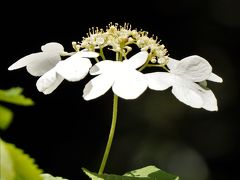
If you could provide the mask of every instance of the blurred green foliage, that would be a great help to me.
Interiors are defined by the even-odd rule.
[[[12,87],[12,88],[5,90],[1,90],[0,88],[0,101],[18,105],[27,106],[33,105],[35,103],[31,100],[33,99],[28,98],[23,95],[22,96],[23,89],[19,87]],[[0,105],[0,129],[6,129],[10,124],[12,120],[13,116],[13,114],[11,110],[4,106]]]

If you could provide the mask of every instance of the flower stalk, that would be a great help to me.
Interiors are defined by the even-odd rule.
[[[112,120],[111,127],[109,135],[107,144],[105,150],[103,158],[101,164],[100,168],[98,172],[99,175],[103,174],[106,164],[110,151],[114,135],[116,126],[117,118],[118,101],[118,96],[114,94],[113,101],[113,107]]]

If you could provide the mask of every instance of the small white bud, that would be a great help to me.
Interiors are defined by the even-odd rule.
[[[151,61],[151,63],[156,63],[157,62],[156,58],[152,58]]]

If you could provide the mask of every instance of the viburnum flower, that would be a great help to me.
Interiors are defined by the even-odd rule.
[[[64,48],[61,44],[54,42],[50,42],[52,43],[48,43],[42,46],[41,47],[42,52],[33,53],[22,58],[13,64],[7,69],[10,70],[15,70],[24,67],[26,67],[27,71],[32,75],[35,76],[40,76],[42,75],[54,67],[61,59],[61,55],[66,54],[66,52],[64,52]]]
[[[64,51],[64,47],[60,44],[55,42],[47,43],[41,47],[42,52],[33,53],[20,59],[7,69],[13,70],[25,67],[30,74],[34,76],[41,76],[36,83],[37,89],[45,94],[51,94],[61,83],[65,79],[69,81],[80,81],[89,73],[95,77],[86,84],[83,91],[83,98],[88,101],[99,97],[104,94],[111,88],[113,92],[113,102],[111,127],[107,143],[98,173],[91,173],[83,167],[83,171],[91,178],[95,177],[99,179],[104,176],[104,170],[107,162],[114,136],[117,121],[118,107],[118,101],[119,97],[129,100],[138,98],[148,87],[153,90],[161,91],[172,87],[172,92],[177,99],[185,104],[194,108],[203,108],[210,111],[217,111],[218,109],[216,97],[213,93],[207,86],[207,80],[221,83],[223,79],[212,72],[212,68],[208,61],[201,57],[196,55],[187,57],[179,61],[169,57],[168,51],[162,41],[158,37],[143,30],[134,28],[129,24],[120,25],[117,23],[110,23],[104,28],[92,27],[86,35],[81,41],[73,41],[72,44],[74,51],[69,53]],[[154,67],[158,71],[144,74],[142,71],[150,67]],[[42,174],[43,178],[51,178],[50,174]],[[90,58],[95,58],[96,64],[92,65]],[[152,167],[149,166],[145,169],[152,171]],[[60,59],[64,56],[69,56],[64,60]],[[110,60],[112,55],[115,56],[114,60]],[[147,171],[142,169],[136,171],[142,172]],[[133,52],[139,52],[134,55],[130,57]],[[179,178],[169,175],[175,179]],[[153,170],[156,171],[156,166]]]
[[[143,51],[136,54],[129,59],[123,60],[125,61],[120,61],[104,60],[94,65],[90,70],[90,75],[98,75],[98,76],[89,81],[86,85],[83,92],[83,98],[86,100],[90,100],[98,97],[104,94],[112,87],[113,92],[118,96],[125,99],[134,99],[141,95],[146,89],[148,85],[147,80],[142,73],[136,70],[138,68],[142,66],[146,62],[148,55],[147,51]]]
[[[78,81],[84,78],[87,74],[92,65],[90,60],[87,58],[94,58],[98,57],[98,53],[94,52],[89,52],[84,50],[74,53],[68,53],[64,52],[63,46],[58,43],[49,43],[41,47],[43,52],[35,53],[24,57],[16,62],[7,69],[13,70],[24,67],[26,66],[28,72],[32,75],[37,76],[41,76],[36,83],[37,89],[45,94],[49,94],[53,92],[60,84],[64,79],[71,81]],[[73,55],[66,59],[61,61],[61,55],[69,55],[73,54]]]
[[[65,79],[72,82],[79,81],[85,77],[88,73],[92,65],[90,60],[87,58],[93,58],[98,57],[98,53],[94,52],[92,52],[80,51],[65,60],[61,61],[58,62],[55,67],[54,67],[39,78],[36,84],[37,88],[39,91],[44,93],[45,94],[49,94],[53,92],[60,84],[64,79]]]
[[[208,61],[201,57],[196,55],[190,56],[178,61],[174,59],[169,58],[168,66],[170,70],[169,72],[157,72],[145,74],[148,80],[148,85],[150,89],[157,90],[164,90],[172,86],[172,92],[175,96],[178,99],[182,102],[192,107],[197,108],[203,108],[210,111],[217,111],[218,109],[217,105],[217,101],[212,91],[205,86],[205,87],[202,86],[202,82],[208,80],[216,82],[223,82],[222,78],[213,73],[212,72],[212,68]]]

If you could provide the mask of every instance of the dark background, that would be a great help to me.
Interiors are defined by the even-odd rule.
[[[44,2],[20,3],[6,4],[2,7],[6,12],[1,11],[1,74],[0,89],[6,89],[16,85],[24,88],[24,94],[35,101],[35,107],[23,107],[7,105],[15,111],[15,119],[7,131],[1,132],[1,137],[5,140],[15,144],[33,157],[38,165],[46,172],[56,176],[62,176],[72,180],[79,179],[87,179],[81,171],[81,166],[93,171],[98,171],[110,127],[112,102],[112,91],[95,100],[87,102],[82,99],[82,91],[85,84],[90,80],[90,76],[80,82],[72,83],[65,81],[50,95],[46,96],[38,92],[35,86],[37,78],[30,76],[24,68],[8,73],[7,68],[18,59],[28,54],[40,51],[40,46],[48,42],[56,41],[63,44],[66,50],[71,51],[71,41],[80,41],[92,26],[104,27],[110,22],[122,24],[126,22],[131,23],[133,27],[145,30],[159,37],[168,50],[171,57],[178,59],[195,54],[199,55],[207,59],[213,67],[213,72],[222,77],[224,82],[220,84],[209,82],[209,86],[214,92],[218,100],[219,112],[210,112],[200,109],[193,109],[181,103],[171,94],[170,90],[159,92],[148,90],[138,99],[129,101],[120,99],[119,106],[119,113],[116,134],[106,169],[108,173],[122,174],[127,171],[153,164],[164,170],[181,176],[183,180],[224,180],[239,179],[239,127],[239,76],[238,72],[239,56],[240,8],[238,0],[178,0],[174,1],[159,1],[133,2],[113,1],[108,3],[98,2],[72,2],[68,1],[54,4]]]

